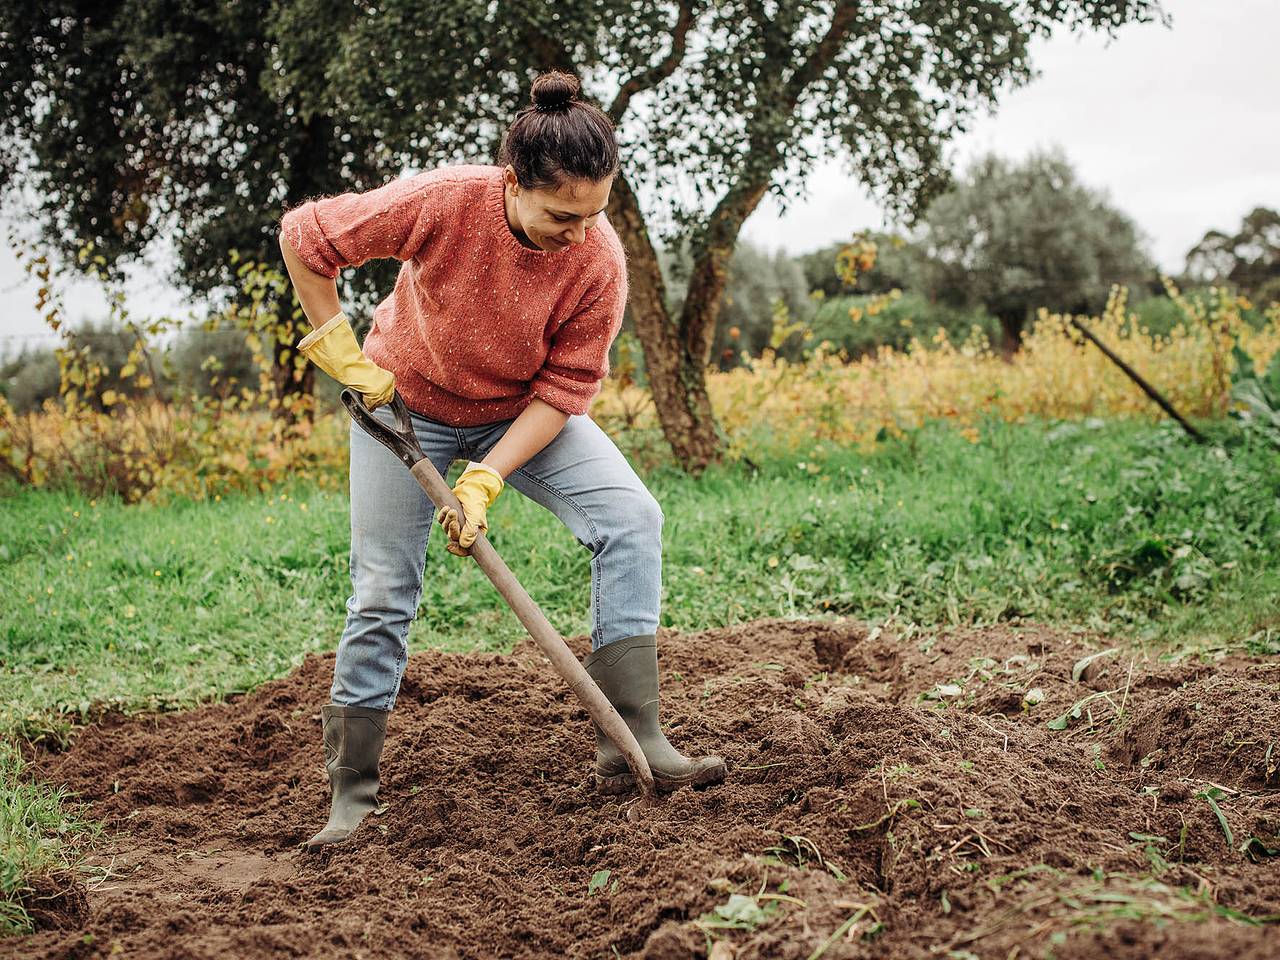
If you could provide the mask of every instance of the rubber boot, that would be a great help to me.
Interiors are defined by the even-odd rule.
[[[331,810],[328,822],[323,829],[303,845],[309,851],[346,840],[366,816],[376,809],[379,785],[378,764],[384,741],[388,711],[328,704],[321,708],[326,766],[331,788]]]
[[[701,786],[721,782],[726,774],[725,762],[715,755],[691,759],[682,755],[668,742],[659,725],[659,697],[656,635],[641,635],[607,644],[589,655],[584,662],[585,668],[635,736],[650,766],[658,790],[673,790],[684,785]],[[597,745],[596,780],[598,791],[608,794],[620,793],[635,785],[624,756],[593,722]]]

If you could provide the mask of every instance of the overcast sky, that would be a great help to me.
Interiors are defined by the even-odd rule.
[[[1033,43],[1032,59],[1042,75],[1020,90],[1005,93],[995,115],[979,117],[949,151],[959,172],[977,155],[990,151],[1018,160],[1034,149],[1059,144],[1084,184],[1107,192],[1113,205],[1127,213],[1150,239],[1150,252],[1165,270],[1181,270],[1185,253],[1210,228],[1233,231],[1254,206],[1280,206],[1280,112],[1274,105],[1280,77],[1274,39],[1280,35],[1280,2],[1267,0],[1163,0],[1174,21],[1171,30],[1154,23],[1124,27],[1109,46],[1100,35],[1064,33]],[[744,226],[743,238],[764,247],[798,253],[850,236],[856,229],[882,227],[882,212],[850,176],[834,163],[819,167],[809,180],[806,198],[794,199],[785,214],[768,198]],[[0,356],[48,334],[34,307],[36,284],[30,282],[12,256],[0,257]],[[158,278],[160,268],[140,269],[128,288],[131,315],[187,315],[188,305]],[[106,299],[88,282],[69,288],[64,298],[72,321],[106,314]]]

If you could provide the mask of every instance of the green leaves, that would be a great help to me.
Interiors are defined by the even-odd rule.
[[[752,930],[766,922],[780,910],[780,903],[775,900],[767,900],[762,903],[758,897],[735,893],[730,895],[726,902],[717,906],[694,921],[694,925],[709,936],[713,932],[720,932],[730,930]]]
[[[740,929],[750,928],[766,921],[770,914],[756,898],[740,894],[732,894],[726,903],[715,907],[713,911],[714,915],[727,924]]]
[[[1207,784],[1205,789],[1196,793],[1195,797],[1204,800],[1214,815],[1224,836],[1228,850],[1234,847],[1234,836],[1227,818],[1218,801],[1228,796],[1228,791],[1214,784]],[[1238,846],[1239,852],[1253,862],[1258,863],[1264,859],[1280,856],[1280,834],[1265,839],[1252,834]]]
[[[1195,795],[1204,800],[1208,805],[1216,817],[1225,837],[1228,848],[1234,846],[1233,835],[1226,817],[1216,801],[1225,796],[1227,792],[1216,786],[1211,786]]]
[[[1077,701],[1064,713],[1046,723],[1047,728],[1055,730],[1066,730],[1073,719],[1078,721],[1087,710],[1090,704],[1100,699],[1107,698],[1120,691],[1114,689],[1100,692],[1089,695]],[[1090,725],[1092,725],[1092,713],[1090,716]]]
[[[1277,845],[1272,846],[1255,836],[1251,836],[1241,845],[1240,850],[1253,862],[1258,863],[1264,858],[1280,856],[1280,839],[1275,839],[1270,842]]]
[[[1232,353],[1237,366],[1232,376],[1232,387],[1233,415],[1276,445],[1280,447],[1280,350],[1273,355],[1264,376],[1259,376],[1250,357],[1236,342],[1233,346]]]
[[[605,869],[595,872],[592,876],[588,885],[588,896],[593,896],[601,891],[608,884],[611,874],[611,870]]]
[[[741,192],[804,175],[838,142],[862,178],[897,208],[920,207],[947,177],[941,143],[965,127],[960,121],[996,99],[1008,81],[1029,76],[1029,39],[1052,24],[1100,26],[1094,3],[1068,2],[1014,10],[994,0],[962,5],[924,4],[897,10],[792,0],[761,6],[736,0],[693,4],[687,35],[677,44],[678,6],[617,0],[492,4],[478,0],[442,0],[424,18],[411,0],[388,0],[374,6],[299,0],[270,4],[259,17],[217,4],[193,7],[176,23],[166,5],[152,0],[101,11],[92,3],[71,4],[54,15],[38,4],[9,5],[0,16],[4,71],[0,92],[12,144],[33,143],[37,169],[49,172],[50,206],[75,220],[66,235],[97,238],[107,264],[138,256],[155,231],[151,210],[181,210],[192,228],[179,238],[180,272],[199,290],[211,290],[227,279],[223,252],[238,245],[258,259],[273,254],[269,224],[279,217],[281,199],[371,188],[411,164],[425,166],[492,157],[506,124],[526,101],[532,72],[552,66],[634,82],[639,90],[619,122],[630,174],[658,188],[679,175],[693,180],[692,201],[682,191],[654,190],[673,222],[694,228],[731,185]],[[1154,5],[1147,0],[1105,3],[1108,24],[1141,20]],[[12,174],[28,160],[15,145],[0,150],[0,173]],[[355,281],[369,297],[385,271],[362,270]],[[609,104],[613,81],[584,91]],[[62,243],[50,222],[49,242]]]

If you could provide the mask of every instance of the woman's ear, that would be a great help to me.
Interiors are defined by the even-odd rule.
[[[504,179],[507,186],[511,191],[514,196],[519,194],[520,190],[519,182],[513,167],[508,164],[504,170]]]

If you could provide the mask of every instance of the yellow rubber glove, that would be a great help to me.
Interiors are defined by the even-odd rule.
[[[394,375],[371,361],[361,350],[345,313],[341,312],[300,340],[296,349],[337,381],[360,392],[367,407],[371,409],[390,402],[394,396],[395,384]]]
[[[449,539],[445,549],[458,556],[468,556],[471,548],[479,533],[488,529],[486,514],[487,508],[493,504],[504,486],[504,482],[499,472],[488,465],[470,461],[452,491],[463,507],[464,523],[459,527],[457,511],[449,507],[442,507],[437,511],[436,518],[448,533]]]

